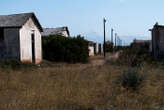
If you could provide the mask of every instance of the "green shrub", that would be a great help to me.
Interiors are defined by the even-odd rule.
[[[135,70],[134,69],[130,69],[126,71],[122,71],[124,72],[120,74],[117,79],[117,84],[119,84],[123,87],[127,89],[133,90],[137,90],[137,89],[143,82],[145,78],[144,76],[139,73]]]
[[[5,68],[16,69],[27,68],[36,67],[36,65],[31,63],[26,62],[22,62],[18,60],[8,60],[6,61],[1,61],[0,64],[0,68]]]
[[[43,41],[43,58],[50,61],[63,62],[68,62],[72,63],[81,62],[86,62],[88,61],[89,53],[88,46],[88,42],[81,37],[82,36],[72,37],[74,38],[69,37],[69,38],[58,35],[56,35],[52,36],[44,37],[42,41]]]

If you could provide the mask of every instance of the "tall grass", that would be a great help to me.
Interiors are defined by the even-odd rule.
[[[137,68],[139,72],[146,75],[147,77],[143,86],[136,92],[129,91],[122,87],[114,83],[117,78],[122,72],[129,67],[123,66],[118,66],[109,64],[101,65],[95,65],[91,63],[85,64],[71,64],[59,63],[57,64],[52,64],[51,67],[42,67],[34,69],[23,69],[19,70],[7,69],[1,69],[0,76],[0,110],[100,110],[98,109],[104,110],[108,109],[115,110],[161,110],[164,108],[164,79],[164,70],[161,68],[153,68],[147,64],[144,64],[141,68]]]

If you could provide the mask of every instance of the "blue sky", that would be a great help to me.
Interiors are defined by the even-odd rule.
[[[70,30],[71,35],[74,36],[78,34],[84,35],[88,39],[98,41],[103,41],[103,24],[102,20],[105,16],[107,20],[106,28],[107,26],[107,39],[110,39],[110,31],[112,26],[124,42],[128,43],[135,38],[140,39],[150,39],[152,34],[148,31],[158,20],[159,24],[164,24],[164,14],[162,13],[164,9],[164,0],[0,0],[0,14],[2,15],[19,13],[30,12],[35,12],[35,13],[43,27],[53,27],[68,26]]]

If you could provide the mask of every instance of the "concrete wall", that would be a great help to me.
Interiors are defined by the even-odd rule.
[[[101,43],[101,54],[103,54],[104,50],[104,45],[105,44]]]
[[[16,59],[18,59],[19,61],[20,55],[19,40],[19,28],[5,28],[4,31],[4,40],[1,40],[0,43],[0,60]]]
[[[159,32],[159,41],[160,53],[164,53],[164,29],[160,29]]]
[[[35,39],[35,63],[40,63],[42,59],[42,54],[41,39],[41,34],[37,27],[36,26],[31,18],[30,18],[24,25],[20,30],[20,57],[21,61],[27,62],[25,61],[32,62],[32,44],[31,35],[34,31]]]
[[[152,31],[152,52],[155,59],[164,58],[164,28],[162,27],[157,26],[159,25],[155,25]]]
[[[99,52],[99,44],[97,42],[95,47],[96,49],[96,54],[100,53]]]
[[[89,52],[89,56],[94,56],[94,46],[88,46]]]

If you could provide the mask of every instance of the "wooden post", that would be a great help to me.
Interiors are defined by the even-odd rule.
[[[105,17],[103,21],[104,25],[104,59],[106,56],[106,37],[105,39],[106,35],[106,33],[105,26],[106,20]]]
[[[116,51],[117,43],[117,33],[115,33],[115,49]]]
[[[113,51],[113,43],[114,45],[113,40],[113,31],[114,31],[112,27],[111,32],[111,37],[112,49],[112,53]]]

